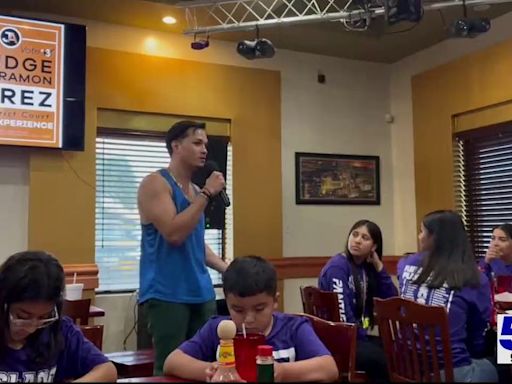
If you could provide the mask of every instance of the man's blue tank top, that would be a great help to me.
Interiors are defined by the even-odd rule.
[[[140,281],[139,304],[151,299],[156,299],[169,302],[184,303],[203,303],[214,299],[215,295],[211,279],[205,263],[206,256],[205,251],[204,229],[205,221],[203,215],[193,231],[180,246],[174,246],[167,241],[152,223],[142,225],[140,271]],[[172,197],[178,214],[188,208],[190,203],[167,169],[162,169],[158,172],[169,184],[172,189]]]

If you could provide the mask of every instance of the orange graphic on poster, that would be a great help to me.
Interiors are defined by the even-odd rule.
[[[63,38],[64,26],[53,23],[0,16],[0,144],[32,146],[57,147],[62,147],[62,104],[63,60]]]

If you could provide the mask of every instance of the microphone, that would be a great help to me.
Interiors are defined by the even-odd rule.
[[[209,160],[205,163],[206,175],[207,173],[208,177],[215,171],[220,171],[218,164],[215,161]],[[229,197],[226,192],[226,188],[224,188],[220,191],[219,195],[225,207],[229,207],[231,205]]]

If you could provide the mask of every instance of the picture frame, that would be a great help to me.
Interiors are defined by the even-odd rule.
[[[302,152],[295,152],[296,181],[296,205],[307,204],[380,205],[380,156],[310,153]]]

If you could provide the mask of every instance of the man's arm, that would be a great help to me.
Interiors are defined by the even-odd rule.
[[[139,187],[138,194],[138,207],[142,223],[152,223],[168,242],[176,246],[181,245],[198,224],[209,199],[203,194],[197,194],[195,198],[188,208],[178,214],[172,198],[172,191],[163,177],[156,173],[154,173],[145,177]]]
[[[224,261],[217,255],[211,249],[208,245],[209,244],[205,244],[206,258],[206,265],[211,268],[212,268],[220,273],[224,273],[227,267],[227,263]]]

